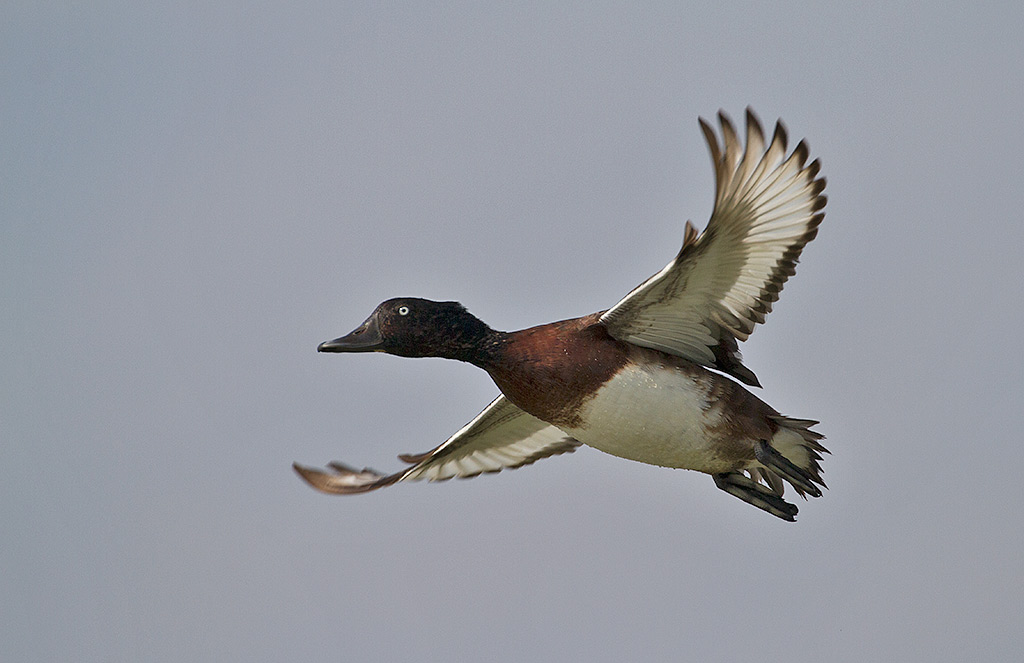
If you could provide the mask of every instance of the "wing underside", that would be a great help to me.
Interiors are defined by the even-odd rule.
[[[748,108],[745,148],[726,114],[720,113],[722,144],[708,123],[700,121],[714,163],[716,184],[715,207],[707,226],[701,234],[687,221],[681,252],[661,271],[642,283],[600,318],[612,336],[623,341],[664,351],[730,374],[748,384],[758,385],[755,375],[742,365],[737,343],[746,340],[757,324],[763,323],[788,278],[792,275],[803,247],[814,238],[823,216],[825,179],[818,177],[819,162],[806,163],[809,151],[803,141],[787,155],[787,132],[779,122],[768,145],[757,117]]]
[[[339,462],[329,463],[326,471],[294,464],[295,470],[313,487],[326,493],[347,494],[367,492],[399,482],[423,479],[438,481],[458,477],[466,478],[524,466],[546,457],[573,451],[581,444],[560,430],[522,411],[503,396],[499,396],[475,418],[438,447],[422,454],[403,454],[398,457],[411,466],[392,474],[384,474],[368,468],[356,469]]]

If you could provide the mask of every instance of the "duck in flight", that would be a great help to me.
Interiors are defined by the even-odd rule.
[[[586,445],[613,455],[653,465],[694,470],[711,475],[718,488],[783,520],[794,521],[799,508],[783,498],[785,481],[799,496],[821,496],[823,436],[811,428],[819,422],[783,416],[742,386],[760,387],[754,373],[742,364],[738,346],[769,313],[806,244],[816,236],[826,202],[818,160],[807,164],[808,149],[803,140],[788,153],[786,130],[780,121],[768,143],[756,115],[747,109],[745,147],[728,117],[719,111],[722,143],[708,122],[699,120],[714,165],[716,188],[713,213],[702,234],[687,221],[682,247],[673,260],[608,310],[514,332],[495,331],[459,304],[414,298],[394,298],[381,303],[364,323],[347,335],[319,345],[319,352],[382,352],[405,357],[439,357],[466,361],[487,371],[501,392],[480,414],[437,447],[424,453],[398,456],[408,467],[389,475],[332,462],[325,471],[294,464],[299,475],[319,491],[340,494],[363,493],[404,481],[469,477],[524,465]]]

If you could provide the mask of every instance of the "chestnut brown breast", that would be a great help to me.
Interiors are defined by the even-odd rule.
[[[610,337],[598,320],[602,311],[588,316],[542,325],[509,334],[495,363],[487,370],[503,394],[517,406],[532,415],[557,426],[571,426],[577,424],[579,407],[626,364],[628,351],[626,345]]]

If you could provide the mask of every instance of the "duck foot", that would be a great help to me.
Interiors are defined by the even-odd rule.
[[[751,479],[741,472],[728,472],[712,475],[717,487],[734,496],[777,517],[790,522],[795,522],[795,517],[798,512],[796,505],[787,502],[767,487]]]

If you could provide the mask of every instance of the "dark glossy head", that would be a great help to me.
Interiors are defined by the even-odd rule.
[[[439,302],[416,298],[395,298],[381,303],[364,323],[345,336],[319,344],[319,352],[381,352],[406,357],[442,357],[474,362],[491,350],[496,333],[457,302]]]

